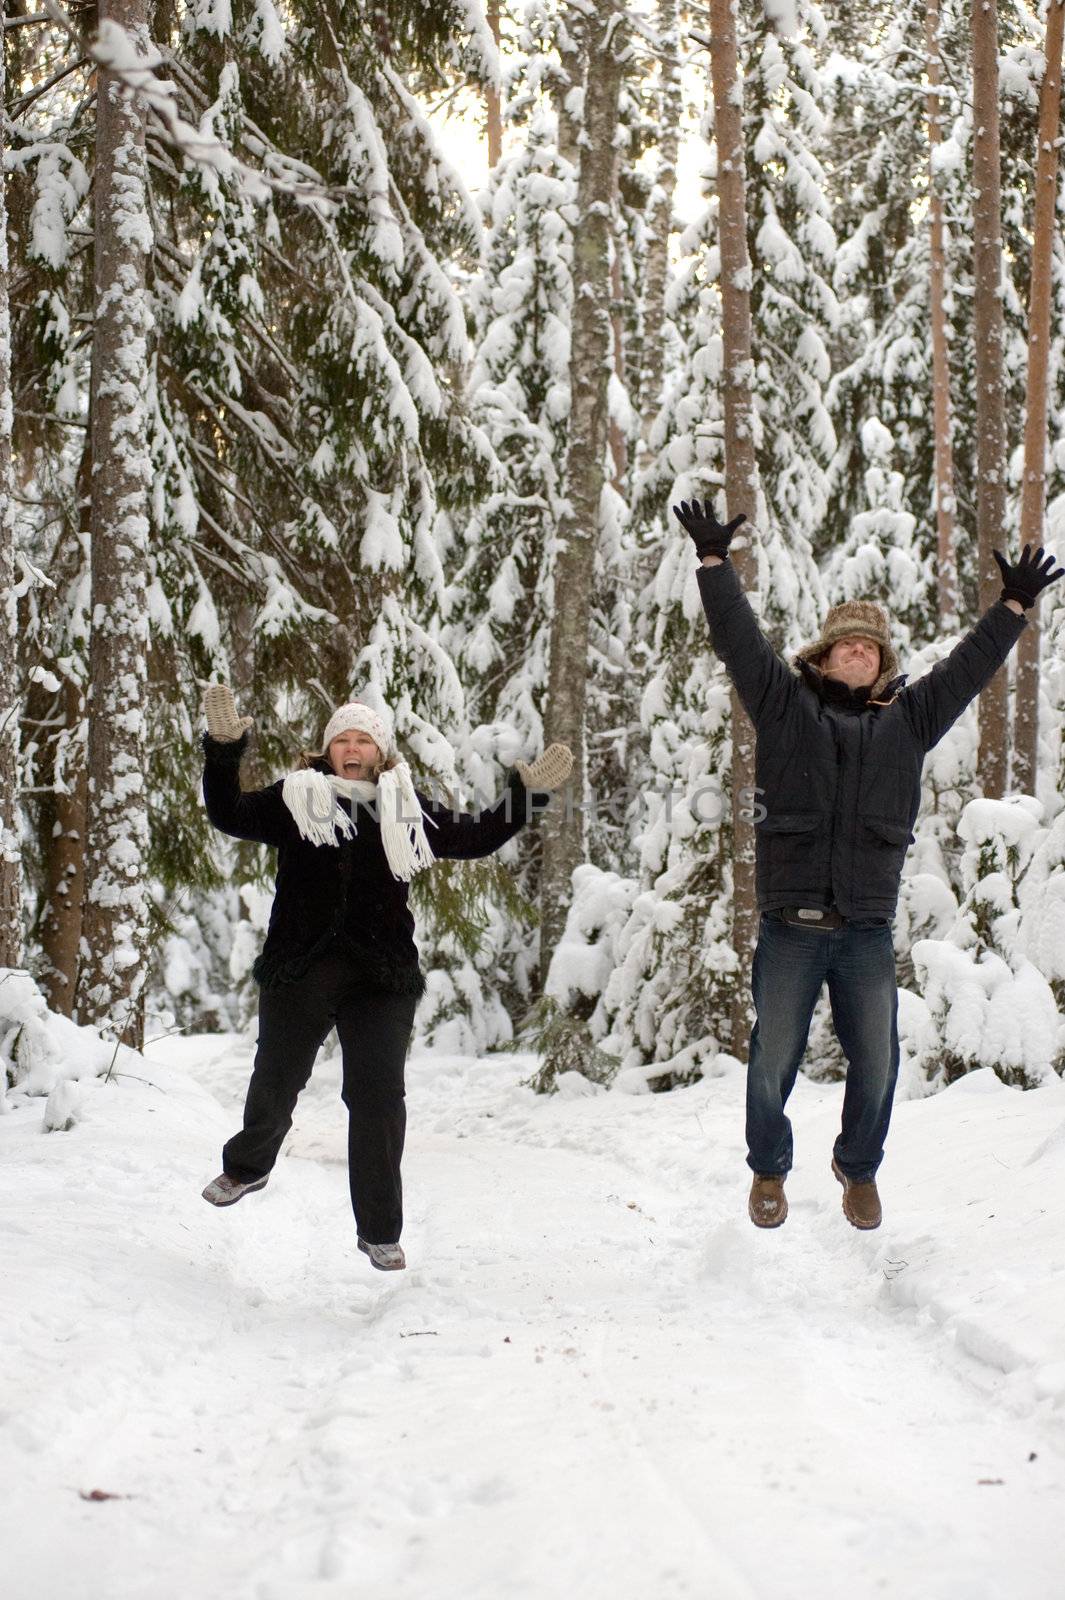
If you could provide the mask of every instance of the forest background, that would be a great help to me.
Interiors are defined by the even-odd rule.
[[[509,762],[561,737],[577,756],[573,797],[490,864],[439,864],[415,886],[428,990],[417,1025],[426,1046],[481,1053],[522,1037],[542,1052],[541,1088],[566,1069],[634,1090],[685,1083],[745,1050],[753,907],[750,736],[708,643],[689,546],[668,508],[695,495],[752,519],[735,558],[772,642],[786,655],[814,638],[828,605],[861,596],[887,605],[905,670],[927,671],[998,592],[991,548],[1065,544],[1065,247],[1058,190],[1062,2],[833,4],[791,0],[646,0],[618,9],[605,0],[277,3],[273,0],[112,0],[4,5],[4,209],[0,231],[0,575],[5,601],[0,659],[0,966],[29,968],[49,1007],[135,1044],[165,1029],[237,1029],[255,1010],[251,970],[271,903],[268,853],[212,835],[199,798],[202,687],[223,679],[257,725],[245,781],[270,782],[316,741],[331,708],[355,695],[389,704],[418,777],[470,802],[498,791]],[[932,753],[896,924],[905,1084],[923,1094],[980,1065],[1025,1087],[1065,1068],[1065,597],[1051,589],[1017,661]],[[472,196],[440,126],[453,102],[483,131],[487,180]],[[827,1017],[819,1012],[809,1057],[822,1075],[842,1070]]]

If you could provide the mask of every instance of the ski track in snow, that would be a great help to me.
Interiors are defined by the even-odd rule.
[[[828,1165],[839,1091],[797,1091],[798,1158],[786,1227],[761,1234],[747,1223],[740,1078],[716,1080],[670,1096],[536,1100],[518,1085],[530,1061],[418,1057],[410,1064],[406,1274],[376,1275],[354,1248],[334,1062],[323,1062],[301,1102],[289,1150],[265,1191],[217,1213],[198,1198],[242,1098],[250,1063],[246,1041],[205,1038],[158,1047],[146,1083],[86,1084],[86,1115],[71,1134],[39,1136],[39,1100],[0,1118],[1,1173],[20,1173],[4,1199],[5,1283],[19,1298],[4,1323],[0,1431],[5,1490],[0,1526],[7,1600],[168,1600],[217,1592],[232,1600],[719,1600],[1000,1600],[1049,1600],[1062,1594],[1062,1412],[941,1327],[947,1313],[908,1308],[892,1291],[890,1158],[885,1170],[886,1239],[848,1228]],[[94,1487],[129,1497],[97,1505],[77,1498]]]

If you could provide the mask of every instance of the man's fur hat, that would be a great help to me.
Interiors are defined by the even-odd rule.
[[[888,615],[883,608],[871,601],[854,600],[833,607],[827,615],[818,640],[800,650],[795,658],[796,664],[804,662],[817,667],[834,644],[843,638],[857,636],[868,638],[879,646],[881,671],[869,694],[870,700],[877,700],[891,682],[899,676],[899,662],[890,640]]]

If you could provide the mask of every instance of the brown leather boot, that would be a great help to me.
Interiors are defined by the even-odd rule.
[[[833,1157],[832,1171],[843,1188],[842,1208],[847,1220],[857,1229],[870,1230],[879,1227],[882,1220],[882,1209],[875,1180],[860,1182],[852,1180],[843,1173]]]
[[[784,1191],[784,1176],[777,1174],[756,1174],[753,1180],[749,1198],[748,1209],[751,1221],[759,1228],[776,1228],[783,1224],[788,1214],[788,1204]]]

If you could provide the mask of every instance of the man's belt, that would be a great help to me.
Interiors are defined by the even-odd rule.
[[[779,913],[782,920],[788,925],[823,931],[838,929],[844,925],[845,919],[836,908],[788,907],[780,908]]]

